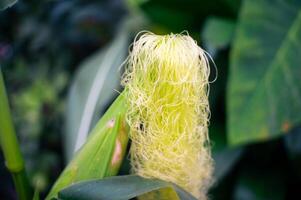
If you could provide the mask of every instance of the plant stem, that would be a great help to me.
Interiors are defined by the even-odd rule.
[[[1,68],[0,69],[0,141],[5,160],[6,160],[6,166],[12,175],[18,195],[20,200],[27,200],[31,199],[31,192],[25,169],[24,161],[22,156],[13,124],[9,106],[7,97],[3,78]]]
[[[28,179],[24,168],[23,170],[17,173],[12,173],[13,178],[15,186],[19,199],[23,200],[27,200],[31,199],[31,189],[29,185]]]

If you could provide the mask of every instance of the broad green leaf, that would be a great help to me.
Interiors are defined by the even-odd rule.
[[[18,0],[0,0],[0,11],[12,6],[16,3],[17,3]]]
[[[126,56],[130,31],[124,23],[121,29],[112,43],[107,47],[97,53],[81,64],[74,80],[71,86],[67,101],[66,124],[65,150],[67,159],[70,160],[75,151],[79,149],[85,141],[88,135],[89,130],[97,122],[100,112],[104,110],[108,103],[117,93],[115,90],[119,88],[120,76],[118,70]]]
[[[287,132],[293,127],[301,122],[301,84],[300,80],[301,68],[301,1],[270,0],[245,0],[241,10],[232,53],[231,51],[230,72],[227,98],[228,120],[228,135],[229,143],[234,145],[268,140]]]
[[[202,38],[204,42],[205,45],[209,51],[209,53],[214,54],[216,50],[218,50],[227,47],[231,42],[233,37],[235,26],[235,22],[232,20],[227,20],[223,18],[211,17],[206,20],[203,31],[202,32]]]
[[[171,199],[176,200],[196,200],[194,197],[182,189],[175,185],[170,183],[155,179],[148,179],[144,178],[134,175],[129,175],[125,176],[121,176],[111,177],[100,180],[93,180],[79,183],[71,186],[59,192],[58,199],[65,200],[126,200],[145,194],[149,192],[156,191],[162,189],[173,189],[177,194]]]
[[[51,199],[56,196],[58,191],[74,183],[85,180],[100,178],[117,175],[124,156],[125,155],[128,139],[127,127],[125,121],[126,104],[124,94],[123,92],[115,101],[104,115],[99,121],[93,130],[84,146],[78,151],[76,155],[62,173],[52,188],[46,199]]]

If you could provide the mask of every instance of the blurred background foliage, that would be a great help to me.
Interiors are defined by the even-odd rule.
[[[301,175],[301,83],[299,79],[301,72],[301,2],[297,0],[129,0],[82,0],[64,1],[52,0],[44,1],[32,0],[20,1],[0,13],[0,61],[7,87],[15,123],[32,184],[41,192],[41,198],[45,195],[76,149],[84,142],[88,132],[118,94],[121,89],[119,82],[122,71],[118,71],[127,54],[128,48],[136,33],[142,30],[149,30],[158,34],[177,33],[186,30],[205,49],[210,53],[217,67],[218,73],[217,80],[210,86],[211,119],[210,126],[210,135],[215,163],[215,182],[209,194],[210,199],[260,200],[281,199],[295,199],[300,193]],[[16,199],[11,177],[6,170],[2,154],[0,154],[0,199]],[[129,169],[128,160],[125,160],[120,174],[127,174]],[[16,1],[2,0],[0,6],[3,9]],[[217,75],[213,66],[211,80]]]

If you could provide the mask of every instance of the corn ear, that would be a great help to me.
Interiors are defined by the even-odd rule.
[[[133,173],[148,178],[156,178],[174,183],[186,190],[199,199],[206,199],[206,194],[211,182],[213,166],[210,150],[208,131],[209,114],[208,89],[210,70],[206,54],[189,35],[181,34],[157,35],[147,32],[134,41],[127,63],[127,68],[124,75],[123,82],[127,91],[127,99],[128,103],[127,120],[130,128],[131,148],[131,163]],[[139,199],[160,199],[152,196],[155,194],[148,194]],[[169,192],[163,191],[161,200]]]
[[[127,129],[125,121],[125,117],[126,107],[124,101],[124,96],[122,93],[115,101],[97,124],[87,141],[77,153],[73,160],[68,165],[62,173],[52,188],[46,199],[51,199],[57,196],[57,193],[62,189],[74,183],[85,180],[98,178],[102,178],[108,176],[112,176],[117,174],[123,158],[125,154],[128,141]]]

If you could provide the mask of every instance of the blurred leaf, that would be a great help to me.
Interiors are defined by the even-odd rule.
[[[297,127],[291,131],[291,133],[287,135],[286,136],[284,139],[285,145],[288,151],[291,156],[301,156],[301,126],[299,126]]]
[[[285,199],[285,192],[284,181],[282,177],[277,174],[282,172],[270,171],[265,171],[265,173],[259,172],[255,172],[252,170],[248,169],[242,173],[238,180],[234,194],[234,200],[280,200]]]
[[[214,174],[214,178],[215,178],[217,182],[221,181],[230,171],[239,159],[241,156],[243,152],[243,147],[236,148],[232,148],[228,147],[227,146],[225,135],[225,130],[217,125],[212,125],[214,126],[210,126],[210,138],[212,142],[212,155],[215,163]]]
[[[243,149],[241,148],[229,149],[231,148],[226,148],[221,151],[217,152],[213,152],[213,156],[215,163],[215,169],[214,178],[218,181],[220,181],[223,177],[227,175],[241,156],[243,152]]]
[[[39,193],[40,192],[36,189],[35,188],[34,194],[32,200],[40,200]]]
[[[301,176],[301,126],[297,126],[297,127],[293,129],[290,133],[284,137],[284,144],[286,148],[286,151],[290,160],[292,163],[292,167],[293,169],[300,178]]]
[[[172,188],[176,191],[178,198],[176,199],[185,200],[197,200],[188,193],[177,186],[173,184],[159,180],[153,179],[148,179],[144,178],[134,175],[129,175],[127,176],[118,176],[107,178],[100,180],[94,180],[75,184],[59,192],[59,199],[64,200],[125,200],[130,199],[135,197],[146,193],[164,188]]]
[[[279,0],[275,1],[269,0],[246,0],[242,7],[231,57],[231,61],[228,94],[228,136],[230,144],[234,145],[258,141],[264,141],[288,132],[293,127],[301,121],[301,82],[299,81],[301,72],[301,62],[300,58],[301,52],[301,1],[289,1]]]
[[[0,3],[0,11],[5,9],[14,5],[18,0],[1,0]]]
[[[232,40],[235,27],[235,22],[232,20],[228,20],[221,18],[211,17],[206,20],[202,34],[202,38],[206,47],[208,50],[210,54],[214,54],[217,50],[222,49],[226,47],[230,44]]]
[[[118,69],[125,58],[128,46],[129,30],[125,25],[122,30],[121,29],[113,42],[106,48],[97,53],[83,63],[80,67],[71,87],[68,97],[66,121],[66,131],[65,148],[67,159],[70,160],[76,148],[79,149],[86,139],[91,126],[93,125],[97,118],[100,111],[104,109],[107,103],[112,99],[113,95],[118,93],[113,89],[118,89],[120,76],[118,72]]]

